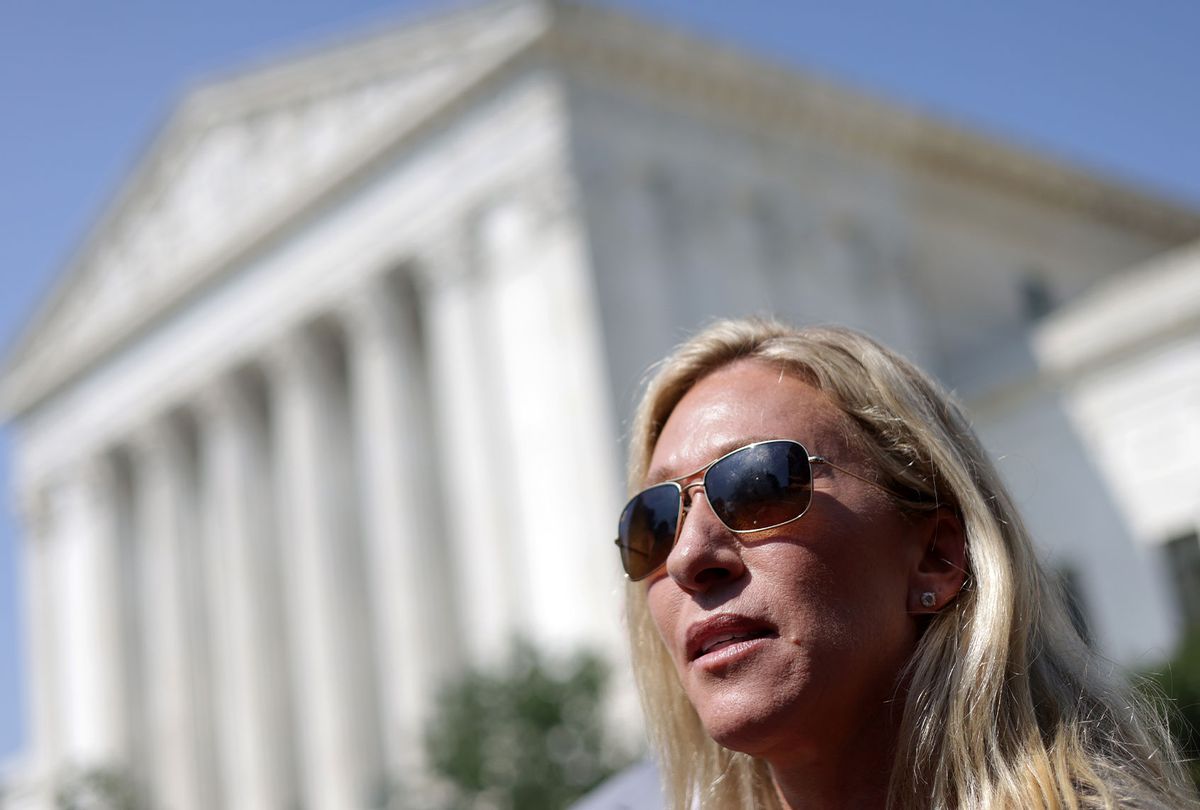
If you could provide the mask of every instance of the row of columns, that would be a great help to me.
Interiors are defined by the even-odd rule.
[[[421,768],[420,731],[440,682],[461,663],[441,500],[424,336],[411,286],[381,276],[313,324],[296,331],[251,364],[225,375],[68,473],[30,523],[28,570],[33,668],[34,682],[34,739],[48,769],[66,763],[131,765],[157,808],[358,808],[372,806],[389,780]]]

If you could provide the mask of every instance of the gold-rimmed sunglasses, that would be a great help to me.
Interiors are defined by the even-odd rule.
[[[620,550],[623,568],[631,581],[645,579],[665,563],[679,535],[684,516],[690,507],[690,490],[701,488],[712,511],[725,527],[737,534],[757,532],[779,527],[797,520],[805,514],[812,501],[812,464],[823,464],[881,489],[880,483],[833,464],[822,456],[811,454],[801,443],[791,440],[777,439],[752,443],[733,450],[691,473],[654,485],[634,495],[621,512],[616,544]]]

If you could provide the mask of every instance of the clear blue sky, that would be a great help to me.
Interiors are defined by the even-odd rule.
[[[606,0],[839,81],[1200,206],[1200,2],[1164,0],[1153,4],[1061,2],[966,3],[955,0],[901,3],[756,0]],[[433,0],[287,0],[9,0],[0,16],[0,343],[6,346],[186,88],[203,78],[388,19],[402,19],[447,6]],[[16,531],[7,497],[0,512],[0,758],[16,749],[24,738],[22,648],[18,600]],[[0,429],[0,493],[8,490],[7,434]]]

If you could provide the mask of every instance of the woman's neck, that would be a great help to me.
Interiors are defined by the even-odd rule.
[[[886,806],[889,780],[894,757],[895,727],[886,720],[880,723],[873,723],[861,733],[819,756],[793,757],[767,757],[778,795],[783,806],[789,810],[883,810]]]
[[[772,768],[776,791],[782,805],[789,810],[881,810],[886,807],[889,769],[861,763],[850,772],[832,774],[827,771],[818,774],[785,772]]]

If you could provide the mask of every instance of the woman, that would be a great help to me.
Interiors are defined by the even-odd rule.
[[[673,808],[1175,808],[1198,806],[1162,725],[1078,638],[1059,595],[1037,563],[1027,534],[1002,484],[960,411],[926,375],[866,337],[845,329],[792,329],[762,320],[718,323],[680,347],[657,371],[637,412],[630,453],[630,489],[638,491],[622,513],[618,545],[629,578],[628,613],[636,674]]]

